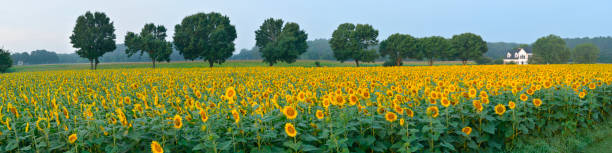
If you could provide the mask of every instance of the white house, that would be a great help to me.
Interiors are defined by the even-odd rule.
[[[515,53],[508,52],[506,57],[503,61],[504,64],[514,63],[520,65],[524,65],[528,64],[528,60],[532,57],[532,53],[527,53],[523,48],[519,48],[518,51],[519,52],[513,52]]]

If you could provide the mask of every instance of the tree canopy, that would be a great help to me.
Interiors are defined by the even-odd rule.
[[[533,55],[532,59],[533,63],[540,64],[560,64],[567,63],[570,57],[570,51],[566,45],[565,41],[558,36],[554,35],[548,35],[540,38],[532,45],[533,49]]]
[[[473,60],[482,59],[481,56],[488,50],[486,42],[478,35],[471,33],[462,33],[464,34],[455,35],[451,38],[450,43],[451,46],[449,59],[458,59],[462,61],[463,65],[467,64],[467,60]]]
[[[359,24],[355,25],[351,23],[345,23],[340,25],[333,33],[330,41],[330,45],[333,51],[335,58],[339,61],[343,62],[350,59],[354,60],[357,66],[359,66],[359,61],[368,62],[373,62],[378,56],[375,49],[370,48],[378,44],[377,36],[378,38],[378,30],[374,29],[371,25],[367,24]]]
[[[416,57],[417,59],[421,60],[423,59],[428,60],[429,66],[433,65],[434,59],[441,58],[446,58],[451,55],[450,52],[450,42],[446,39],[442,37],[438,36],[430,36],[432,37],[427,37],[419,39],[418,48],[419,51]]]
[[[155,61],[165,61],[170,62],[170,56],[172,53],[172,43],[166,41],[165,39],[167,35],[165,26],[160,25],[156,26],[152,23],[145,25],[141,31],[139,35],[132,32],[128,32],[125,37],[125,45],[128,47],[125,51],[129,58],[136,53],[140,52],[140,57],[145,51],[151,59],[154,69],[155,67]]]
[[[387,56],[394,61],[395,66],[400,66],[402,59],[407,58],[414,58],[416,54],[417,50],[417,39],[407,34],[401,34],[397,33],[390,36],[385,40],[380,43],[379,50],[381,56]]]
[[[91,65],[91,69],[96,69],[99,62],[99,58],[107,52],[111,52],[116,48],[114,31],[115,31],[113,23],[110,20],[105,13],[99,12],[92,13],[88,11],[85,14],[78,17],[74,28],[73,33],[70,37],[71,42],[73,45],[73,47],[79,49],[75,52],[81,57],[86,58],[90,61]]]
[[[230,24],[230,18],[219,13],[213,12],[211,13],[199,13],[185,17],[180,24],[175,25],[174,41],[174,45],[179,51],[184,58],[190,60],[201,59],[208,61],[210,68],[215,63],[221,64],[231,57],[234,50],[235,50],[233,41],[237,38],[235,26]]]
[[[596,63],[598,58],[599,58],[600,51],[598,47],[595,45],[591,43],[584,43],[586,44],[581,44],[576,46],[573,51],[572,56],[573,54],[573,62],[576,63]]]
[[[283,26],[283,20],[270,18],[264,21],[264,22],[256,32],[255,30],[256,38],[256,46],[261,54],[263,61],[267,63],[271,66],[278,62],[294,63],[301,54],[305,53],[308,47],[306,40],[307,39],[307,35],[304,31],[299,29],[299,25],[297,23],[289,22]]]
[[[0,48],[0,72],[6,72],[12,65],[11,54],[6,50]]]

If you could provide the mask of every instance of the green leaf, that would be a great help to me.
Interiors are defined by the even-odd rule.
[[[201,150],[205,148],[205,144],[203,143],[201,143],[195,146],[194,147],[192,150],[194,151]]]
[[[484,131],[490,134],[495,134],[495,129],[496,131],[495,125],[490,123],[491,124],[487,124],[483,127],[483,131]]]
[[[316,151],[320,150],[320,149],[312,145],[304,144],[306,145],[302,145],[302,151],[309,152]]]

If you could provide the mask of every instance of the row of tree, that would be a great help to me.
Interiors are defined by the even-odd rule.
[[[395,66],[400,66],[403,59],[410,58],[420,60],[427,60],[430,66],[435,59],[444,59],[451,60],[458,59],[463,61],[464,66],[468,60],[472,60],[482,56],[487,50],[487,44],[480,36],[470,33],[466,33],[453,36],[450,40],[439,36],[434,36],[422,38],[416,38],[407,34],[397,34],[390,35],[387,39],[380,42],[378,50],[381,56],[388,56]],[[359,61],[366,62],[373,62],[379,55],[374,47],[378,44],[378,31],[368,24],[359,24],[345,23],[338,26],[332,35],[330,42],[332,48],[336,59],[342,62],[350,59],[354,60],[357,66],[359,66]]]
[[[342,62],[353,59],[358,67],[360,62],[372,62],[380,57],[388,58],[393,65],[397,66],[401,65],[403,59],[427,60],[431,66],[436,59],[453,60],[462,60],[464,65],[470,60],[478,60],[488,49],[487,44],[480,36],[470,33],[455,35],[449,39],[438,36],[416,38],[406,34],[393,34],[381,42],[377,41],[378,31],[368,24],[361,24],[343,23],[333,33],[329,45],[335,59]],[[163,25],[146,24],[139,33],[129,32],[125,35],[125,53],[129,58],[135,54],[142,56],[146,52],[154,67],[156,62],[169,61],[174,48],[187,60],[194,60],[201,59],[208,62],[211,68],[215,63],[221,64],[233,55],[236,32],[234,25],[230,25],[230,19],[226,16],[214,12],[210,13],[199,13],[185,17],[180,24],[175,25],[174,42],[166,42],[167,30]],[[271,66],[279,62],[292,63],[308,50],[307,33],[296,23],[271,18],[264,21],[256,32],[256,47],[262,59]],[[111,52],[117,48],[115,41],[114,24],[103,12],[87,12],[83,15],[78,17],[70,39],[73,47],[77,49],[76,54],[88,60],[91,65],[91,69],[96,69],[101,57],[107,52]],[[534,63],[566,63],[570,55],[565,43],[560,37],[552,35],[539,39],[533,44],[534,52]],[[593,50],[591,46],[578,46],[576,50]],[[578,56],[581,52],[575,52],[576,61],[582,60]]]
[[[434,59],[442,58],[449,59],[461,59],[464,63],[468,60],[481,56],[487,49],[486,43],[477,35],[468,33],[455,36],[450,40],[436,36],[417,39],[409,35],[401,34],[394,34],[380,44],[380,49],[375,48],[378,44],[378,31],[368,24],[358,24],[346,23],[340,25],[334,32],[329,43],[333,51],[333,55],[338,61],[354,60],[358,67],[360,61],[367,62],[372,62],[380,56],[389,56],[398,66],[403,58],[427,59],[432,66]],[[176,48],[183,57],[188,60],[202,59],[208,62],[210,67],[215,63],[221,64],[231,57],[234,50],[234,41],[236,37],[235,25],[231,25],[228,17],[214,12],[212,13],[198,13],[184,18],[181,23],[175,26],[174,42],[166,42],[167,30],[164,26],[151,23],[145,25],[140,33],[128,32],[125,37],[126,53],[129,57],[135,54],[148,54],[155,68],[155,62],[170,61],[169,57],[172,53],[172,49]],[[271,66],[279,62],[294,63],[308,48],[307,40],[308,35],[297,23],[291,22],[286,23],[280,19],[268,18],[256,32],[256,46],[263,60]],[[116,49],[113,22],[102,12],[87,12],[83,15],[79,16],[70,39],[78,55],[89,60],[91,65],[91,69],[96,69],[100,57],[106,53]]]
[[[236,38],[236,31],[234,26],[230,24],[229,18],[218,13],[212,13],[199,13],[185,17],[181,23],[175,26],[174,42],[170,43],[165,40],[167,36],[165,27],[161,25],[155,25],[151,23],[144,26],[140,33],[128,32],[125,37],[126,53],[128,57],[138,53],[142,55],[147,52],[155,68],[155,62],[169,61],[174,46],[184,58],[189,60],[202,59],[209,62],[211,68],[214,63],[222,63],[231,56],[234,49],[234,44],[233,42]],[[89,60],[91,65],[91,69],[96,69],[101,56],[116,49],[114,29],[114,25],[104,13],[100,12],[87,12],[83,15],[78,17],[72,34],[70,38],[73,47],[77,49],[76,53],[80,56]]]

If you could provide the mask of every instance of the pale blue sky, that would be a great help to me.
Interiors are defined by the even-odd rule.
[[[2,5],[0,12],[0,46],[13,52],[19,52],[45,49],[63,53],[75,52],[68,40],[77,17],[89,10],[105,12],[115,24],[117,39],[117,43],[123,43],[123,37],[127,31],[139,31],[145,23],[153,22],[164,25],[169,29],[169,36],[173,35],[174,26],[181,21],[183,17],[199,12],[219,12],[228,16],[237,29],[238,37],[235,42],[237,51],[243,48],[250,48],[255,44],[254,32],[265,19],[270,17],[281,18],[286,21],[297,22],[309,35],[309,40],[320,38],[329,38],[334,29],[340,24],[346,22],[371,24],[380,31],[379,41],[394,33],[404,33],[419,37],[435,35],[446,37],[465,32],[480,34],[486,41],[495,42],[503,41],[508,42],[531,43],[539,37],[554,33],[563,37],[612,36],[612,0],[586,0],[582,1],[556,0],[425,0],[419,1],[371,0],[367,1],[355,0],[243,0],[190,1],[186,0],[100,0],[96,1],[86,0],[0,0]]]

